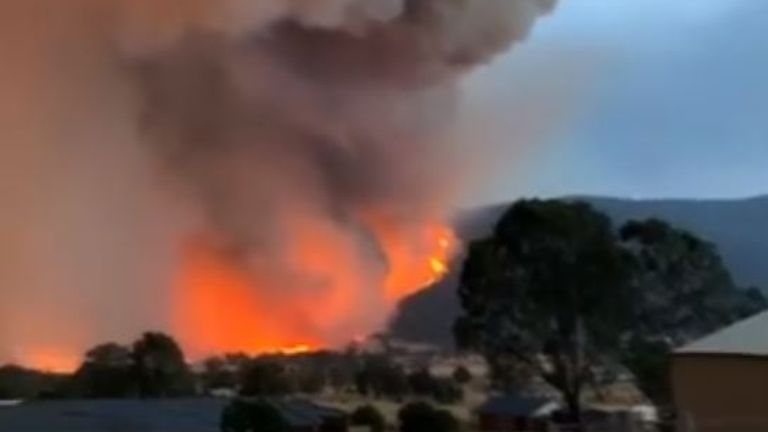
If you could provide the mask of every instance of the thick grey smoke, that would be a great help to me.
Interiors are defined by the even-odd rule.
[[[0,129],[2,133],[0,198],[6,208],[0,216],[0,358],[44,362],[44,356],[62,356],[103,338],[126,338],[147,327],[168,328],[169,293],[179,247],[191,233],[203,232],[259,280],[277,304],[304,290],[329,291],[340,285],[356,285],[356,291],[342,290],[350,305],[329,295],[319,297],[335,302],[329,313],[305,318],[314,338],[334,343],[382,324],[383,280],[394,264],[382,237],[408,238],[428,223],[441,222],[450,208],[462,151],[444,139],[455,114],[458,78],[526,36],[537,17],[551,10],[555,0],[49,0],[0,0],[0,48],[4,66],[0,72]],[[307,246],[341,250],[329,255],[350,260],[306,266]]]

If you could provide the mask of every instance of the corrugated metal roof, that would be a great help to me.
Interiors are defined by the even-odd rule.
[[[720,331],[683,347],[675,351],[676,354],[722,354],[768,356],[768,310],[745,320],[736,323]]]

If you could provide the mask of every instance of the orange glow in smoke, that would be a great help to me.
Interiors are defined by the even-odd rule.
[[[249,275],[230,263],[227,257],[217,252],[205,242],[200,240],[190,243],[184,252],[183,270],[177,281],[174,309],[172,318],[174,331],[192,357],[229,352],[260,353],[264,352],[275,353],[291,347],[302,347],[305,351],[317,346],[317,341],[307,339],[306,335],[292,326],[292,320],[282,320],[275,311],[271,310],[267,301],[261,301],[257,294],[262,291],[252,283]]]
[[[259,270],[243,271],[234,257],[218,252],[209,242],[198,240],[185,247],[182,267],[174,291],[173,330],[192,359],[225,352],[300,354],[349,342],[357,335],[370,333],[379,329],[400,300],[426,287],[445,276],[456,244],[455,236],[450,229],[437,224],[409,230],[400,230],[378,218],[371,226],[388,264],[380,274],[364,274],[363,254],[350,241],[329,228],[305,221],[293,225],[292,239],[286,239],[286,256],[301,270],[295,274],[261,276]]]
[[[21,356],[20,363],[23,367],[54,373],[70,373],[76,371],[82,360],[82,355],[73,353],[69,350],[64,350],[56,348],[40,347],[36,347],[26,352]]]

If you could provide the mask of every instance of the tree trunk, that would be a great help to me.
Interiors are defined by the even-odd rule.
[[[580,395],[580,391],[576,390],[566,392],[564,395],[568,417],[567,421],[574,426],[573,427],[572,432],[583,432],[582,417],[582,409]]]

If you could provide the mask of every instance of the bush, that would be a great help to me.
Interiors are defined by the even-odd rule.
[[[418,396],[431,396],[434,392],[435,379],[427,369],[422,369],[412,373],[408,377],[408,381],[411,391]]]
[[[464,399],[464,392],[462,388],[449,379],[441,379],[435,381],[432,391],[432,395],[436,402],[443,404],[454,404],[460,402]]]
[[[398,416],[400,424],[400,432],[457,432],[459,429],[459,424],[455,417],[448,411],[436,409],[430,404],[423,402],[414,402],[406,405],[399,411]]]
[[[458,384],[463,385],[468,383],[473,379],[471,372],[464,366],[458,366],[455,370],[453,374],[453,378]]]
[[[264,432],[289,432],[290,428],[288,424],[276,408],[264,402],[248,402],[236,400],[228,405],[223,411],[220,424],[220,428],[221,432],[251,432],[255,431]]]
[[[386,427],[386,422],[382,413],[376,408],[370,405],[366,405],[358,408],[353,412],[350,418],[351,424],[357,426],[365,426],[369,427],[371,432],[383,432]]]
[[[364,362],[362,366],[357,372],[355,376],[355,383],[358,393],[365,395],[372,395],[375,397],[387,397],[394,400],[401,400],[408,390],[408,380],[403,368],[390,362],[387,358],[369,357]]]
[[[295,387],[291,376],[288,370],[282,365],[278,363],[258,360],[251,363],[246,370],[241,385],[241,394],[245,396],[280,396],[289,394],[295,391]]]

